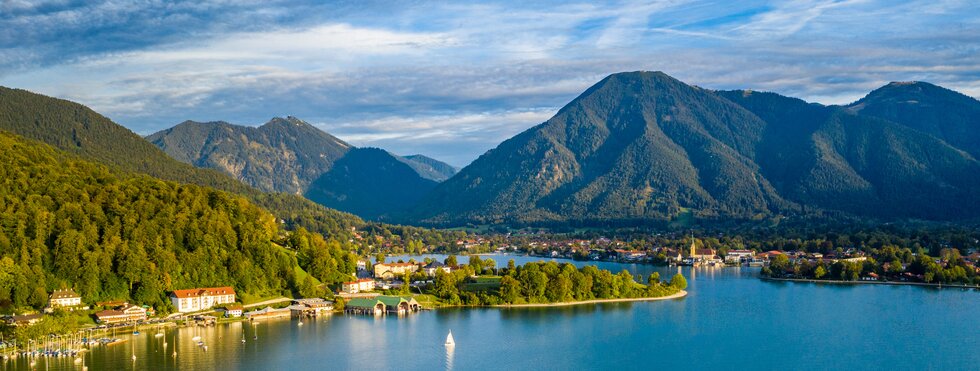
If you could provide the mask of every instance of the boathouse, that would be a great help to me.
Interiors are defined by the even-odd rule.
[[[345,312],[353,314],[379,315],[388,314],[406,314],[416,312],[421,310],[421,305],[413,297],[387,296],[380,296],[373,298],[355,298],[350,300],[345,306]]]

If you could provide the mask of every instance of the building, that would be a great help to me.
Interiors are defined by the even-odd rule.
[[[434,260],[427,265],[423,267],[423,271],[430,277],[435,277],[438,271],[442,271],[446,273],[451,273],[451,267],[441,262]]]
[[[414,273],[419,269],[419,265],[412,263],[380,263],[374,265],[374,275],[376,278],[391,279],[402,276],[407,273]]]
[[[421,306],[413,297],[387,296],[380,296],[373,298],[355,298],[350,300],[345,306],[345,312],[353,314],[381,315],[386,314],[406,314],[416,312],[421,310]]]
[[[373,291],[375,288],[375,281],[372,279],[367,278],[349,282],[342,283],[342,293],[355,294],[360,292],[369,291]]]
[[[755,256],[754,251],[750,250],[729,250],[725,256],[725,263],[732,263],[736,264],[750,261]]]
[[[95,313],[96,320],[100,323],[104,324],[108,324],[132,322],[142,321],[147,318],[147,311],[144,307],[128,304],[122,306],[115,309],[105,310]]]
[[[81,304],[81,296],[76,293],[73,289],[66,289],[62,290],[54,290],[50,296],[48,305],[52,308],[68,308],[82,305]]]
[[[226,306],[223,310],[225,317],[232,318],[236,318],[242,316],[244,312],[244,307],[240,304],[234,303]]]
[[[325,300],[321,298],[305,298],[303,299],[296,299],[292,301],[292,305],[288,307],[293,317],[316,317],[324,313],[328,313],[334,309],[333,302]]]
[[[230,304],[236,302],[236,293],[232,287],[217,287],[215,288],[200,288],[180,290],[175,290],[170,296],[174,307],[176,308],[178,312],[185,313],[206,310],[221,304]]]
[[[276,318],[287,317],[291,316],[291,311],[287,308],[279,309],[275,309],[271,307],[265,307],[267,308],[252,311],[244,313],[245,317],[250,320],[256,320]]]
[[[7,317],[6,319],[9,325],[16,326],[26,326],[33,325],[40,321],[43,317],[43,315],[39,313],[32,313],[34,314],[15,315]]]

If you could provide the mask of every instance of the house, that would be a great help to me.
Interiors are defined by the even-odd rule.
[[[292,305],[288,307],[293,317],[316,317],[323,313],[328,313],[334,309],[333,302],[325,300],[321,298],[305,298],[303,299],[296,299],[292,301]]]
[[[115,309],[105,310],[95,313],[96,320],[100,323],[105,324],[122,323],[129,322],[142,321],[147,318],[147,312],[146,308],[130,304],[126,304]]]
[[[58,290],[54,290],[50,296],[48,305],[52,308],[69,308],[81,305],[81,296],[77,294],[74,290],[69,288],[70,289]]]
[[[39,313],[32,313],[34,314],[16,315],[7,317],[7,321],[9,325],[16,326],[26,326],[33,325],[40,321],[43,317],[43,315]]]
[[[785,255],[781,252],[776,250],[770,250],[772,251],[765,252],[758,254],[758,257],[767,261],[770,260],[776,256],[781,255]]]
[[[236,294],[233,287],[227,287],[205,288],[200,288],[180,290],[175,290],[171,295],[171,301],[178,312],[184,313],[205,310],[221,304],[230,304],[236,302]]]
[[[755,253],[751,250],[730,250],[725,256],[725,263],[733,263],[737,264],[742,262],[749,261],[754,257]]]
[[[223,310],[225,317],[232,318],[237,318],[242,316],[244,312],[244,307],[240,304],[235,303],[227,305]]]
[[[271,307],[265,307],[267,308],[252,311],[244,313],[245,317],[250,320],[256,320],[276,318],[287,317],[291,315],[291,311],[287,308],[279,309],[275,309]]]
[[[373,291],[375,288],[375,283],[374,279],[367,278],[349,282],[342,283],[342,293],[354,294],[365,291]]]
[[[422,306],[412,297],[389,296],[379,296],[374,298],[355,298],[350,300],[345,306],[345,313],[358,314],[378,315],[389,314],[405,314],[420,311]]]
[[[441,262],[437,261],[432,261],[427,265],[423,267],[423,271],[430,277],[435,277],[438,271],[442,271],[446,273],[451,273],[451,267]]]
[[[356,264],[356,268],[359,272],[360,271],[366,270],[366,267],[368,263],[366,260],[360,259],[359,259]]]
[[[380,263],[374,265],[374,275],[376,278],[391,279],[402,276],[407,273],[414,273],[419,269],[419,265],[412,263]]]

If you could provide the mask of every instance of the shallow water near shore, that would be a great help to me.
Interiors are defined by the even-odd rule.
[[[164,338],[155,338],[151,330],[120,344],[96,348],[84,356],[90,370],[135,370],[414,369],[680,369],[913,369],[976,370],[980,365],[980,333],[974,320],[980,311],[980,291],[899,286],[855,285],[829,285],[758,280],[758,268],[682,268],[600,262],[595,265],[615,271],[626,269],[644,277],[656,270],[666,279],[679,270],[689,279],[688,297],[662,301],[614,303],[550,308],[457,308],[426,311],[405,317],[367,317],[338,314],[304,322],[303,326],[290,319],[224,325],[213,328],[168,329]],[[38,360],[37,370],[81,370],[70,358]],[[490,256],[502,267],[513,257],[518,265],[535,257]],[[30,370],[27,360],[6,361],[4,369]],[[445,336],[452,329],[457,346],[447,349],[444,345]],[[205,352],[190,339],[200,335],[209,347]],[[177,357],[171,356],[176,343]]]

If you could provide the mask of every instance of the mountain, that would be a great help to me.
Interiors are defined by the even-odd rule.
[[[215,170],[200,169],[172,158],[155,146],[138,135],[81,104],[37,94],[23,90],[0,87],[0,129],[31,139],[49,144],[60,150],[78,155],[85,159],[107,165],[123,171],[147,174],[161,179],[210,187],[246,196],[252,201],[269,210],[291,227],[301,226],[312,231],[329,235],[343,235],[349,233],[350,226],[364,224],[361,220],[351,215],[328,209],[295,195],[263,193]]]
[[[848,212],[852,214],[894,218],[919,218],[945,220],[977,216],[976,206],[980,197],[980,164],[968,154],[931,135],[897,123],[858,114],[846,107],[816,105],[771,93],[760,93],[744,91],[716,92],[741,105],[765,120],[768,124],[760,150],[759,162],[762,175],[771,180],[782,196],[805,205]]]
[[[6,284],[0,286],[0,307],[6,313],[30,307],[39,309],[47,304],[48,292],[55,288],[72,287],[88,302],[119,299],[152,306],[165,313],[174,310],[165,294],[175,289],[231,285],[242,295],[258,297],[281,295],[286,290],[316,296],[318,282],[332,284],[348,279],[354,271],[357,257],[335,240],[332,247],[318,235],[313,236],[301,229],[283,241],[280,224],[272,214],[243,197],[201,186],[164,181],[141,174],[124,171],[81,159],[78,155],[56,150],[51,146],[0,131],[0,199],[4,199],[0,216],[0,275]],[[324,262],[313,262],[305,256],[316,256]]]
[[[237,126],[223,122],[202,123],[187,121],[176,126],[148,136],[148,140],[176,159],[200,167],[219,170],[261,190],[302,195],[318,203],[367,218],[376,219],[409,206],[434,187],[435,179],[445,179],[448,165],[422,156],[402,158],[382,150],[356,148],[294,117],[275,118],[260,127]]]
[[[331,169],[313,182],[305,194],[307,198],[329,207],[350,212],[365,218],[374,220],[391,213],[412,206],[436,186],[437,182],[420,176],[415,170],[400,158],[380,149],[374,148],[354,148],[334,163]]]
[[[451,177],[457,173],[458,169],[453,166],[440,161],[420,154],[399,157],[407,164],[413,168],[418,174],[424,178],[432,180],[437,182],[441,182]]]
[[[281,192],[301,194],[313,179],[329,170],[334,161],[341,157],[350,149],[350,145],[294,117],[273,119],[259,127],[238,126],[222,122],[201,123],[192,121],[186,121],[176,126],[149,136],[146,139],[176,159],[200,167],[220,170],[254,187],[267,192]]]
[[[873,91],[863,98],[848,106],[852,111],[863,115],[876,117],[895,122],[934,136],[969,153],[975,158],[980,159],[980,101],[960,93],[924,82],[894,82]]]
[[[498,145],[443,183],[417,205],[411,218],[430,224],[561,222],[582,223],[676,221],[692,216],[702,219],[753,219],[810,212],[842,212],[854,215],[894,218],[954,219],[980,216],[980,164],[963,151],[927,133],[885,119],[859,114],[846,107],[827,107],[769,93],[717,92],[690,86],[657,71],[611,74],[561,109],[553,118]]]

